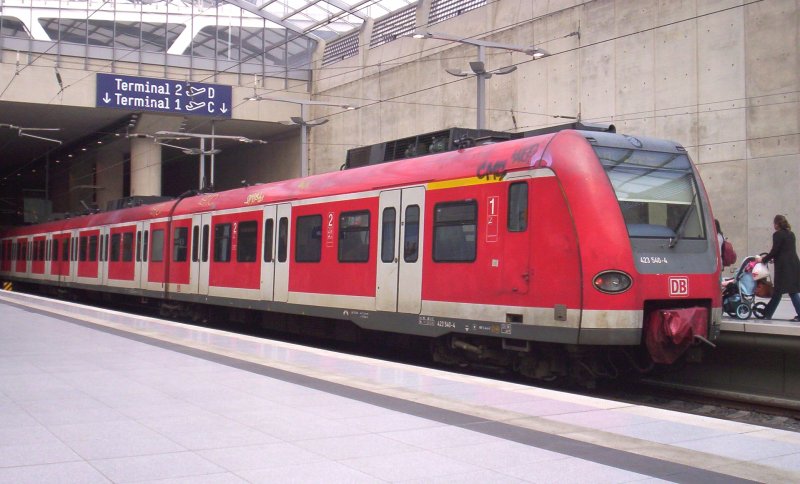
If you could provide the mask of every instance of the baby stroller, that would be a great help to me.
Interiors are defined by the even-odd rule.
[[[752,315],[759,319],[763,319],[766,304],[762,302],[755,302],[755,297],[771,297],[771,284],[767,281],[769,272],[763,266],[755,275],[753,270],[757,268],[756,256],[747,256],[742,262],[733,277],[722,281],[723,310],[731,316],[739,319],[746,320]]]

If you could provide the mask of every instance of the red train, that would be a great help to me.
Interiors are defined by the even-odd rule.
[[[711,211],[702,183],[684,148],[671,142],[602,132],[565,130],[560,132],[292,180],[182,198],[176,200],[12,229],[0,236],[0,275],[4,279],[66,289],[131,295],[157,302],[168,312],[199,313],[209,307],[239,308],[350,321],[362,328],[398,334],[432,336],[434,358],[450,363],[506,366],[531,377],[547,379],[569,374],[581,378],[609,373],[608,354],[624,354],[640,367],[650,362],[671,363],[699,339],[715,339],[720,325],[719,257]]]

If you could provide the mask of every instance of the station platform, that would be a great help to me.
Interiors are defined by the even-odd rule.
[[[746,320],[741,320],[733,317],[724,313],[721,328],[722,332],[730,332],[769,335],[800,337],[800,322],[795,322],[791,321],[795,316],[795,310],[788,296],[784,295],[771,320],[762,320],[752,317]],[[769,299],[758,299],[758,301],[766,303]]]
[[[16,293],[0,292],[0,482],[26,483],[165,482],[175,483],[304,482],[503,483],[524,482],[800,482],[800,434],[796,433],[388,362],[137,316]]]

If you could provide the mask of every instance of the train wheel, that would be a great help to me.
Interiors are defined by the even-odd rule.
[[[760,302],[753,304],[752,311],[752,313],[755,318],[760,319],[764,319],[765,315],[766,303]]]
[[[736,308],[736,317],[739,319],[744,320],[748,319],[751,315],[751,308],[747,304],[741,303]]]

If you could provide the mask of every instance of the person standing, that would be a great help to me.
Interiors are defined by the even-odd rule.
[[[800,260],[797,255],[795,234],[791,230],[791,226],[784,215],[776,215],[773,221],[774,225],[773,242],[772,248],[768,254],[763,257],[757,257],[757,261],[765,263],[773,261],[775,265],[774,292],[764,311],[765,319],[771,319],[781,299],[782,295],[788,293],[797,315],[792,321],[800,321]]]

